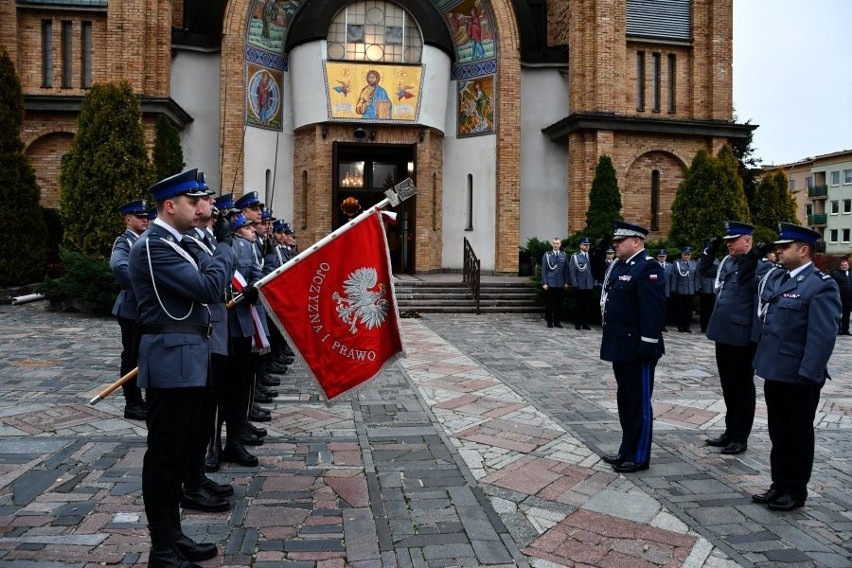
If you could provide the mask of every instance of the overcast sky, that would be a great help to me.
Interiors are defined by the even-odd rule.
[[[809,157],[852,148],[852,0],[734,0],[733,103],[738,122],[750,121],[759,126],[754,135],[755,156],[762,159],[764,165],[788,163]]]

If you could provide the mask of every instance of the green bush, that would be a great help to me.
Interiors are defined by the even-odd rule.
[[[153,181],[153,173],[145,148],[139,101],[127,82],[94,84],[83,99],[76,133],[70,149],[62,162],[60,208],[65,235],[63,245],[93,258],[108,259],[114,238],[125,228],[117,211],[118,207],[130,201],[147,197],[147,189]]]
[[[39,281],[44,277],[46,268],[46,231],[41,209],[39,205],[40,192],[33,169],[27,160],[20,134],[24,116],[24,109],[22,89],[13,64],[6,51],[2,50],[0,54],[0,204],[2,208],[0,215],[0,260],[0,286],[23,285]]]
[[[45,295],[53,310],[61,311],[74,310],[90,313],[106,315],[110,313],[116,297],[119,291],[119,287],[114,277],[107,261],[97,259],[60,247],[59,254],[65,272],[58,278],[48,278],[36,288],[36,292]]]

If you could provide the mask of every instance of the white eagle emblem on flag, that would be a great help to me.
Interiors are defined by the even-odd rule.
[[[383,283],[377,285],[378,275],[375,268],[361,267],[352,272],[344,283],[345,297],[334,291],[332,297],[337,303],[336,309],[339,317],[342,322],[349,325],[349,329],[352,334],[357,333],[358,329],[357,324],[360,323],[368,329],[377,328],[383,324],[387,317],[389,309],[389,303],[384,297],[387,293]]]

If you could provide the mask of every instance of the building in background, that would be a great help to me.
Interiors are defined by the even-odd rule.
[[[405,273],[461,269],[464,237],[470,241],[486,272],[513,273],[518,269],[518,249],[531,237],[547,238],[582,230],[597,157],[609,154],[616,170],[626,218],[652,228],[651,238],[663,238],[671,226],[671,207],[678,184],[699,148],[716,153],[727,141],[745,137],[752,127],[732,122],[732,0],[527,0],[402,0],[396,3],[379,0],[12,0],[0,4],[0,45],[10,52],[22,81],[27,115],[23,135],[27,155],[37,170],[44,206],[56,206],[61,157],[71,144],[82,97],[93,82],[127,80],[141,99],[147,142],[152,144],[155,116],[165,113],[180,129],[186,162],[207,172],[209,180],[224,192],[258,190],[279,217],[293,221],[303,243],[314,242],[345,221],[353,198],[363,209],[378,201],[387,185],[412,176],[420,191],[401,207],[398,223],[388,231],[396,271]]]
[[[806,158],[791,164],[766,166],[762,169],[764,174],[782,170],[788,177],[790,189],[796,199],[800,222],[821,233],[825,244],[825,252],[829,254],[852,254],[852,150],[845,150],[837,152]]]

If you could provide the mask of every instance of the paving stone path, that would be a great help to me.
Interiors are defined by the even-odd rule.
[[[749,495],[768,487],[768,440],[760,380],[758,414],[748,453],[724,457],[702,444],[706,433],[718,434],[724,413],[711,343],[698,334],[667,333],[667,353],[658,365],[654,399],[655,420],[651,470],[618,476],[597,456],[614,451],[620,438],[611,369],[597,358],[600,332],[545,328],[538,316],[432,316],[401,321],[408,357],[347,400],[328,406],[319,401],[316,388],[297,364],[282,380],[266,444],[257,448],[260,468],[225,467],[211,477],[235,484],[234,509],[221,515],[184,512],[184,528],[195,539],[219,543],[220,555],[203,566],[307,567],[578,566],[672,567],[785,566],[852,567],[852,388],[852,337],[839,337],[818,415],[816,463],[808,506],[791,513],[775,513],[751,502]],[[89,407],[88,400],[118,376],[119,326],[109,319],[45,312],[43,303],[0,307],[0,567],[144,566],[149,545],[141,494],[141,465],[145,447],[145,424],[123,419],[121,394]]]

